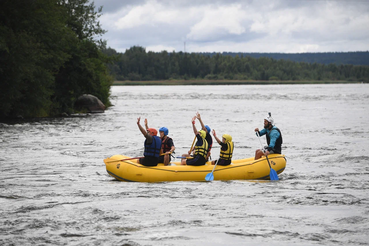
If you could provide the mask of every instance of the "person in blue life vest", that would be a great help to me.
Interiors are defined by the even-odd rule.
[[[283,141],[281,132],[274,124],[274,120],[271,116],[270,112],[268,116],[264,118],[264,128],[260,132],[258,127],[255,129],[256,135],[257,135],[261,136],[266,135],[267,142],[268,146],[265,147],[264,150],[260,149],[257,149],[255,153],[255,160],[259,159],[263,156],[275,153],[277,154],[281,154],[282,150],[282,145]]]
[[[181,162],[182,165],[189,165],[198,166],[205,165],[208,151],[208,144],[205,138],[206,138],[206,132],[203,130],[197,131],[195,124],[196,116],[192,118],[192,124],[194,133],[197,140],[196,144],[195,144],[194,148],[189,151],[188,154],[183,154],[182,157],[184,157]],[[189,158],[192,151],[194,152],[193,157],[194,158]]]
[[[146,130],[141,126],[140,121],[140,116],[137,120],[137,124],[139,128],[139,129],[144,136],[145,137],[144,148],[144,158],[138,159],[138,163],[139,163],[145,166],[157,166],[158,162],[159,162],[159,158],[161,147],[161,140],[157,135],[157,130],[153,128],[149,128]]]
[[[232,141],[232,137],[228,134],[223,134],[222,139],[222,141],[218,138],[214,129],[213,129],[212,133],[214,137],[218,143],[221,147],[220,152],[220,156],[218,160],[217,161],[217,165],[225,166],[231,164],[234,147],[234,143]],[[216,161],[214,161],[216,160],[212,161],[212,165],[215,165]]]
[[[171,154],[175,151],[175,147],[172,139],[168,135],[169,131],[168,128],[164,127],[159,128],[159,132],[161,140],[161,149],[159,159],[159,163],[164,163],[165,166],[169,165],[169,164],[171,160]],[[145,119],[145,124],[146,130],[149,129],[147,119]]]
[[[208,161],[210,157],[211,160],[211,149],[213,144],[213,140],[210,133],[211,133],[211,129],[208,125],[204,125],[204,123],[203,123],[200,115],[197,111],[196,116],[196,117],[199,121],[202,127],[202,131],[203,129],[206,133],[206,139],[208,143],[208,153],[206,159],[206,161]]]

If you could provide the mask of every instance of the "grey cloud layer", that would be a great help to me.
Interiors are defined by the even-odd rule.
[[[148,50],[159,51],[163,50],[172,51],[182,51],[186,41],[186,50],[190,52],[220,52],[224,51],[245,52],[316,52],[369,50],[369,1],[351,1],[337,0],[333,1],[313,0],[298,1],[284,0],[269,1],[265,0],[253,1],[243,1],[239,0],[227,1],[179,1],[159,0],[135,1],[99,0],[94,2],[97,7],[104,4],[103,15],[100,19],[103,27],[109,32],[102,37],[108,41],[109,46],[121,52],[135,45],[143,46]]]

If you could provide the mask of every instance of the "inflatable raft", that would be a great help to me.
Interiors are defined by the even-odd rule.
[[[171,165],[167,166],[160,164],[154,167],[148,167],[137,163],[137,159],[133,159],[127,156],[121,155],[115,155],[104,160],[108,174],[120,181],[139,182],[159,182],[182,181],[205,181],[206,175],[212,172],[214,166],[207,162],[206,165],[200,166],[192,166],[180,165],[180,162],[171,162]],[[269,180],[270,169],[267,161],[265,157],[255,161],[253,156],[252,158],[233,160],[231,165],[225,166],[217,165],[214,171],[214,180]],[[283,172],[286,166],[286,159],[284,155],[276,154],[272,154],[268,156],[272,168],[279,174]]]

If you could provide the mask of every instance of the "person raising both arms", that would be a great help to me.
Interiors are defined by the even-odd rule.
[[[263,156],[275,153],[277,154],[281,154],[282,150],[282,145],[283,141],[281,131],[275,126],[274,125],[274,120],[271,116],[270,112],[268,116],[264,118],[264,128],[260,132],[258,127],[255,129],[256,135],[262,136],[266,134],[267,143],[268,145],[264,150],[260,149],[257,149],[255,153],[255,160],[259,159]]]
[[[139,129],[145,138],[144,147],[144,158],[138,159],[138,161],[137,162],[145,166],[157,166],[158,162],[159,162],[159,158],[161,147],[161,140],[157,135],[157,130],[153,128],[148,128],[147,131],[140,125],[140,118],[141,120],[140,116],[137,120],[137,124],[139,128]]]
[[[222,142],[216,135],[216,133],[214,129],[213,129],[212,133],[214,137],[218,143],[221,147],[220,152],[220,156],[218,160],[217,159],[217,165],[225,166],[231,164],[233,151],[234,149],[234,143],[232,142],[232,138],[231,136],[227,134],[223,134],[222,138]],[[213,166],[216,162],[215,159],[213,162],[212,160],[212,164]]]
[[[159,132],[161,140],[161,149],[159,159],[159,163],[164,163],[165,166],[169,165],[169,164],[171,160],[171,153],[173,153],[175,149],[175,147],[172,138],[171,139],[168,135],[169,131],[168,128],[164,127],[159,128]],[[145,125],[146,129],[149,129],[147,119],[145,119]]]
[[[211,133],[211,129],[208,125],[204,125],[204,123],[203,123],[200,115],[197,111],[196,116],[196,117],[199,121],[201,125],[203,131],[204,130],[206,133],[206,139],[208,143],[208,153],[206,159],[206,161],[208,161],[210,157],[211,160],[210,154],[211,156],[211,149],[213,144],[213,140],[210,133]]]
[[[208,144],[205,138],[207,133],[203,130],[197,131],[195,124],[196,117],[193,117],[192,122],[193,129],[195,136],[197,139],[197,141],[194,147],[194,153],[193,158],[187,159],[182,159],[181,164],[184,165],[189,165],[198,166],[205,165],[206,161],[207,154],[208,148]],[[192,148],[188,154],[183,154],[182,157],[189,157],[191,152],[192,152]]]

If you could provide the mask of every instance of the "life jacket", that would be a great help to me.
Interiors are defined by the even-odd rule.
[[[202,138],[203,142],[201,146],[195,145],[195,151],[194,155],[200,155],[204,157],[206,159],[208,151],[208,141],[207,143],[206,139]]]
[[[281,132],[277,127],[273,126],[273,127],[266,135],[267,143],[269,146],[270,142],[270,134],[273,130],[277,130],[280,134],[279,138],[277,139],[275,144],[274,149],[277,153],[281,153],[281,148],[283,141]]]
[[[170,148],[167,143],[171,138],[167,136],[163,141],[162,139],[161,148],[163,152],[164,153],[165,153],[171,150],[171,146]]]
[[[228,146],[227,150],[225,150],[225,151],[221,149],[220,152],[220,157],[221,159],[230,160],[232,159],[232,156],[234,148],[234,143],[232,142],[227,142],[227,146]]]
[[[159,157],[160,153],[161,145],[161,139],[157,136],[152,136],[153,141],[152,142],[151,144],[147,144],[147,140],[145,140],[144,147],[145,147],[144,152],[144,156],[146,156]]]

